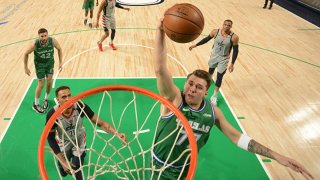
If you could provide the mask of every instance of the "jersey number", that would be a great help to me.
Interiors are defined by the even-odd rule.
[[[75,134],[75,130],[72,130],[68,131],[70,136],[74,136]]]
[[[43,55],[42,53],[40,57],[43,59],[50,59],[51,57],[51,53],[44,53]]]
[[[183,130],[182,129],[180,134],[182,135],[178,140],[176,143],[176,145],[180,145],[186,141],[188,136],[187,135],[186,131]],[[194,135],[196,139],[197,142],[200,138],[201,138],[202,134],[194,133]],[[189,148],[189,145],[188,146]]]

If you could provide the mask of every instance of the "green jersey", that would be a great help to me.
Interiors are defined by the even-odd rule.
[[[35,42],[34,57],[34,61],[36,65],[40,63],[54,63],[54,48],[53,41],[51,37],[48,37],[47,44],[45,45],[41,45],[40,41],[38,38]]]
[[[163,164],[167,159],[170,153],[172,146],[175,146],[171,154],[167,163],[174,161],[189,147],[189,142],[184,127],[178,136],[180,128],[182,125],[175,115],[173,114],[168,116],[161,117],[156,134],[155,140],[155,144],[165,139],[165,140],[154,147],[153,158],[157,161]],[[194,133],[197,143],[198,151],[205,145],[209,137],[211,128],[215,125],[215,116],[213,106],[208,99],[204,99],[199,110],[195,110],[189,107],[189,105],[185,101],[182,93],[183,101],[179,107],[179,109],[184,115],[188,121]],[[186,152],[178,161],[176,161],[172,167],[177,168],[181,168],[190,152]],[[178,127],[179,125],[179,130],[174,130]],[[171,135],[169,134],[175,132]],[[174,141],[176,143],[173,145]]]

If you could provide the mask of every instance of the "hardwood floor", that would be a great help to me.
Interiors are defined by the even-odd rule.
[[[317,158],[320,154],[320,60],[320,30],[300,30],[304,28],[316,29],[317,27],[300,18],[276,5],[270,10],[262,9],[263,2],[258,2],[254,0],[240,1],[224,0],[220,1],[198,0],[186,0],[182,2],[194,3],[202,12],[205,18],[205,27],[202,35],[208,35],[212,28],[220,28],[225,19],[232,19],[234,23],[232,30],[240,37],[239,54],[233,73],[226,73],[221,90],[225,96],[236,115],[246,118],[240,122],[247,133],[258,141],[276,151],[298,160],[314,175],[316,179],[320,179],[320,162]],[[82,1],[58,0],[54,1],[36,0],[14,1],[2,0],[0,7],[0,22],[8,22],[0,26],[0,57],[2,64],[0,68],[0,100],[3,104],[0,108],[0,133],[4,133],[10,121],[2,119],[13,117],[16,110],[30,82],[35,76],[33,61],[33,55],[29,55],[29,67],[32,72],[30,77],[24,73],[23,58],[26,47],[33,42],[39,28],[46,27],[51,35],[58,40],[63,50],[63,61],[68,62],[59,76],[68,78],[87,77],[154,77],[152,61],[152,50],[155,34],[154,29],[164,10],[181,1],[175,0],[167,1],[157,6],[132,6],[130,12],[116,9],[117,30],[115,42],[119,49],[115,52],[106,47],[105,51],[101,53],[96,49],[96,44],[103,30],[91,30],[83,26],[83,20]],[[212,42],[198,47],[191,52],[187,49],[192,43],[182,44],[174,43],[168,40],[168,53],[182,63],[188,71],[198,68],[207,69],[207,63],[211,50]],[[273,161],[265,164],[274,179],[303,179],[303,176]],[[170,61],[169,66],[175,76],[181,76],[185,74],[183,69],[174,61]],[[197,42],[204,36],[200,36],[193,44]],[[104,46],[110,41],[106,39]],[[56,62],[58,58],[55,52]]]

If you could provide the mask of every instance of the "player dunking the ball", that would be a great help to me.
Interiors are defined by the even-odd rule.
[[[179,89],[174,83],[170,70],[167,65],[167,51],[162,19],[161,18],[156,34],[153,57],[154,69],[157,80],[157,87],[160,94],[171,102],[185,115],[196,137],[198,150],[200,150],[208,141],[212,127],[215,126],[235,144],[239,147],[247,151],[265,156],[275,160],[282,165],[288,167],[297,172],[302,174],[305,178],[314,178],[300,163],[295,160],[278,153],[261,144],[249,136],[238,131],[227,121],[219,107],[212,104],[205,97],[211,84],[211,75],[206,71],[198,69],[189,74],[182,90]],[[174,180],[180,177],[185,178],[189,166],[182,163],[188,161],[187,156],[182,156],[182,159],[177,159],[180,155],[184,155],[184,151],[188,148],[189,142],[185,139],[181,139],[186,133],[174,131],[177,126],[180,126],[180,122],[175,115],[168,107],[161,105],[161,119],[159,119],[159,125],[156,132],[155,141],[156,146],[153,150],[153,162],[157,169],[160,169],[164,166],[168,166],[161,174],[161,179],[170,179]],[[160,174],[158,171],[153,174]],[[170,136],[173,132],[175,134]],[[183,167],[185,167],[183,172]]]
[[[103,27],[104,31],[104,33],[101,37],[99,41],[97,42],[99,50],[102,51],[103,51],[102,43],[109,35],[109,29],[111,29],[111,39],[109,45],[113,50],[114,50],[118,49],[114,46],[113,41],[115,37],[116,30],[115,9],[115,7],[129,11],[130,11],[130,8],[126,8],[122,6],[115,0],[102,0],[99,6],[95,23],[94,25],[96,28],[99,27],[99,20],[101,12],[103,11],[102,20]]]

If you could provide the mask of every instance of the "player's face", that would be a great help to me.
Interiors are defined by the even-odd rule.
[[[48,37],[48,33],[46,31],[45,33],[41,33],[40,32],[39,37],[41,44],[46,44],[47,42]]]
[[[191,75],[186,82],[184,86],[184,90],[183,92],[185,96],[185,99],[188,105],[193,106],[195,106],[200,105],[205,95],[206,97],[207,93],[207,83],[205,80],[194,75]]]
[[[232,23],[228,21],[225,21],[223,25],[224,32],[225,31],[230,31],[230,30],[232,27]]]
[[[58,92],[57,101],[58,101],[60,105],[62,105],[72,97],[71,94],[70,90],[68,89],[63,89],[65,90],[61,90]]]

